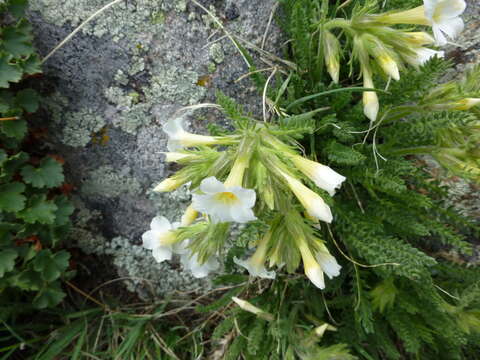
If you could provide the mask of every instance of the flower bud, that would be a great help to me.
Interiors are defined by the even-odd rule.
[[[270,313],[266,312],[250,303],[250,302],[240,299],[236,297],[232,297],[232,300],[242,309],[249,312],[254,314],[268,321],[272,321],[274,320],[274,316]]]
[[[379,110],[379,101],[376,92],[370,91],[364,91],[363,94],[364,113],[366,117],[370,119],[371,121],[375,121],[377,117]],[[365,69],[363,72],[364,88],[374,88],[374,86],[370,71]]]
[[[182,216],[181,221],[181,226],[188,226],[194,222],[198,215],[198,212],[194,209],[192,205],[188,206],[185,212]]]
[[[398,81],[400,78],[399,69],[397,63],[393,60],[394,59],[387,54],[389,53],[382,53],[384,54],[379,54],[376,58],[377,63],[378,63],[384,72],[393,79]]]
[[[289,187],[295,195],[300,202],[311,216],[317,219],[330,223],[332,222],[333,218],[330,208],[318,194],[314,192],[304,185],[298,180],[290,176],[283,172],[279,171],[280,173],[286,181]]]
[[[175,176],[168,178],[164,180],[153,189],[154,192],[168,192],[172,191],[176,189],[185,183],[187,182],[183,180],[175,177]]]
[[[320,188],[328,192],[332,197],[335,193],[335,189],[340,188],[342,183],[347,179],[345,177],[335,172],[334,170],[327,166],[314,161],[309,160],[300,156],[293,156],[291,159],[296,167],[304,174],[308,177]]]
[[[274,271],[267,271],[264,264],[265,263],[268,246],[271,237],[271,233],[269,231],[261,240],[258,245],[257,249],[251,258],[247,260],[241,260],[235,257],[234,260],[235,263],[247,269],[252,277],[253,276],[263,278],[274,279],[276,275]]]
[[[324,34],[324,49],[325,61],[327,69],[331,77],[335,83],[339,83],[340,61],[339,63],[340,51],[340,45],[338,40],[331,32],[327,31]]]
[[[433,44],[436,40],[426,32],[403,32],[405,33],[401,33],[405,36],[407,42],[408,42],[413,45],[420,46]]]
[[[314,257],[305,240],[301,238],[297,240],[297,245],[302,257],[304,268],[305,273],[310,280],[316,287],[320,289],[324,289],[325,287],[324,275],[321,267]]]

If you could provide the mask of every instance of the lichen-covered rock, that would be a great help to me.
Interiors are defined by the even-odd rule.
[[[207,286],[205,281],[195,280],[175,262],[156,264],[148,251],[141,248],[141,234],[148,229],[150,220],[158,214],[177,221],[190,199],[188,191],[183,188],[171,194],[157,194],[150,192],[154,185],[171,173],[170,169],[162,160],[161,152],[166,151],[166,137],[160,128],[173,113],[183,106],[214,100],[213,93],[219,89],[233,96],[252,110],[260,108],[261,100],[249,81],[233,82],[249,71],[241,56],[211,18],[200,8],[185,0],[138,0],[119,2],[90,22],[79,33],[44,64],[45,81],[56,90],[45,100],[51,120],[50,129],[59,150],[66,159],[67,180],[75,185],[74,197],[78,209],[71,239],[87,253],[109,255],[120,276],[136,279],[128,282],[130,288],[144,295],[147,282],[161,295],[174,289],[184,290]],[[29,14],[35,30],[37,47],[43,56],[93,13],[111,1],[105,0],[31,0]],[[217,15],[229,30],[259,47],[275,0],[251,1],[200,0],[202,4]],[[201,133],[209,121],[225,124],[218,114],[209,113],[200,120],[191,117],[191,129]],[[272,28],[265,48],[271,51],[279,48],[279,31]]]

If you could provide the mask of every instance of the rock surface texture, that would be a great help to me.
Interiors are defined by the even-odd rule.
[[[161,195],[152,193],[151,189],[173,169],[163,162],[161,153],[166,150],[166,137],[160,128],[180,107],[214,100],[214,91],[220,89],[254,111],[262,102],[248,80],[234,82],[249,70],[231,42],[203,10],[186,0],[126,0],[118,3],[95,19],[44,64],[45,79],[55,90],[47,99],[51,133],[60,152],[66,158],[67,178],[75,187],[74,198],[77,208],[71,240],[87,254],[109,255],[120,277],[128,277],[127,286],[143,295],[152,289],[159,295],[175,290],[188,290],[209,287],[209,280],[196,280],[175,261],[157,264],[149,252],[141,247],[141,234],[148,229],[150,220],[157,214],[166,216],[170,221],[178,221],[190,198],[187,189]],[[110,1],[106,0],[31,0],[29,14],[37,35],[36,44],[41,54],[45,55],[82,22]],[[198,0],[218,17],[229,31],[257,46],[261,45],[275,0]],[[461,72],[467,65],[480,62],[480,3],[470,0],[465,16],[466,28],[458,42],[459,46],[447,49],[448,56],[458,64],[452,72]],[[451,180],[452,204],[480,218],[480,192],[471,185],[459,180]],[[226,124],[217,112],[212,111],[189,118],[191,128],[200,133],[208,123]],[[273,51],[280,43],[280,32],[274,26],[269,32],[266,50]]]
[[[171,173],[171,167],[164,163],[161,153],[166,150],[166,138],[160,127],[181,107],[213,100],[215,90],[221,90],[253,109],[262,102],[248,80],[234,81],[249,71],[244,61],[223,32],[201,8],[184,0],[126,0],[116,4],[89,23],[68,43],[46,61],[44,67],[45,79],[55,90],[47,98],[50,126],[58,151],[66,158],[67,180],[75,186],[74,200],[78,209],[71,240],[88,254],[110,255],[120,277],[130,277],[127,283],[132,290],[153,289],[160,295],[174,290],[189,290],[208,286],[208,280],[196,280],[174,261],[157,264],[149,252],[141,247],[141,234],[148,229],[150,220],[158,214],[177,222],[190,197],[186,189],[161,195],[150,192],[156,184]],[[29,15],[37,35],[36,46],[44,56],[72,31],[93,13],[107,4],[108,0],[31,0]],[[201,4],[214,13],[231,32],[256,45],[260,46],[275,1],[231,0],[201,0]],[[202,115],[189,118],[194,132],[201,132],[208,123],[224,124],[218,113],[211,111]],[[279,41],[279,30],[271,29],[265,49],[272,50]]]

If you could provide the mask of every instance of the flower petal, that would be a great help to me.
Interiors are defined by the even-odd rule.
[[[425,14],[426,17],[431,20],[433,17],[435,13],[436,5],[437,7],[438,0],[424,0],[424,4]]]
[[[323,251],[319,251],[316,255],[316,259],[318,263],[319,263],[321,267],[323,272],[331,279],[336,276],[339,276],[341,267],[337,262],[335,258],[335,257],[328,253]]]
[[[459,17],[454,18],[446,19],[443,21],[438,23],[438,28],[444,33],[448,35],[451,39],[455,39],[463,30],[464,28],[464,24],[463,20]]]
[[[309,206],[307,209],[309,215],[319,220],[329,223],[331,223],[333,219],[333,215],[332,214],[329,206],[318,196],[310,202]]]
[[[218,261],[213,257],[207,260],[204,264],[199,264],[197,254],[193,254],[189,251],[181,256],[181,263],[183,267],[187,270],[191,271],[193,276],[196,278],[202,278],[207,276],[212,271],[218,269],[219,265]]]
[[[339,174],[329,167],[324,165],[318,164],[316,172],[313,179],[316,185],[320,188],[328,192],[332,197],[335,193],[335,189],[340,188],[342,184],[346,179],[345,177]]]
[[[317,263],[317,266],[312,266],[304,269],[307,276],[314,285],[318,288],[323,289],[325,288],[324,275],[322,270],[320,266]]]
[[[256,220],[257,218],[254,214],[253,210],[244,206],[239,207],[235,208],[232,207],[230,210],[231,214],[231,218],[236,222],[241,223],[245,223]]]
[[[219,192],[223,192],[227,191],[223,183],[219,181],[216,177],[212,176],[212,177],[205,178],[201,183],[200,186],[200,190],[206,194],[214,194]]]
[[[262,278],[271,279],[275,279],[276,275],[275,271],[267,271],[267,269],[263,266],[257,267],[252,265],[251,258],[250,258],[246,260],[239,259],[236,257],[234,257],[233,260],[236,264],[248,270],[250,276],[258,277]]]
[[[152,250],[160,246],[160,240],[158,235],[155,231],[149,230],[142,235],[143,247],[147,249]]]
[[[185,131],[183,127],[183,119],[184,118],[180,117],[178,118],[170,119],[164,124],[162,128],[165,133],[171,138],[174,139],[178,139],[179,135],[180,137]]]
[[[172,229],[172,225],[170,223],[168,219],[163,216],[158,216],[153,218],[150,225],[151,229],[152,230],[156,232],[164,232],[168,231]]]
[[[169,138],[167,142],[167,149],[171,152],[175,152],[184,148],[180,140]]]
[[[237,196],[242,202],[243,206],[250,207],[250,208],[254,206],[255,204],[256,198],[256,194],[254,190],[252,189],[247,189],[240,187],[233,187],[229,189],[229,190]]]
[[[171,260],[172,256],[172,251],[171,247],[163,246],[161,246],[154,249],[153,248],[152,254],[155,259],[158,263],[160,263],[166,260]]]
[[[466,8],[466,2],[463,0],[437,0],[437,4],[434,13],[433,17],[435,21],[440,22],[446,19],[458,17],[463,14]]]
[[[438,25],[434,24],[432,27],[432,28],[436,42],[436,45],[441,46],[443,46],[447,44],[448,42],[446,38]]]

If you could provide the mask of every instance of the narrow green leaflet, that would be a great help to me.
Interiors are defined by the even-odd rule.
[[[28,223],[54,224],[55,220],[55,213],[57,210],[57,206],[51,201],[47,200],[46,195],[45,194],[41,195],[34,195],[29,199],[27,207],[22,211],[18,213],[18,216]]]
[[[11,212],[16,212],[20,211],[25,207],[26,197],[22,194],[25,189],[25,185],[21,183],[17,182],[13,182],[0,186],[0,210]]]
[[[18,254],[16,251],[9,249],[1,251],[0,252],[0,278],[2,278],[7,272],[12,271],[15,265],[15,260],[18,256]]]
[[[70,254],[65,251],[61,251],[53,255],[50,250],[41,250],[37,255],[34,260],[34,270],[40,273],[43,279],[48,282],[51,282],[59,278],[64,271],[68,268],[69,262]]]
[[[51,158],[47,157],[41,161],[40,166],[36,168],[30,165],[27,165],[22,168],[21,174],[25,182],[37,188],[51,188],[56,187],[62,184],[64,180],[64,177],[61,164]]]
[[[10,86],[9,82],[18,82],[22,77],[22,71],[20,67],[16,64],[11,64],[9,55],[2,55],[0,58],[0,88],[7,88]]]

